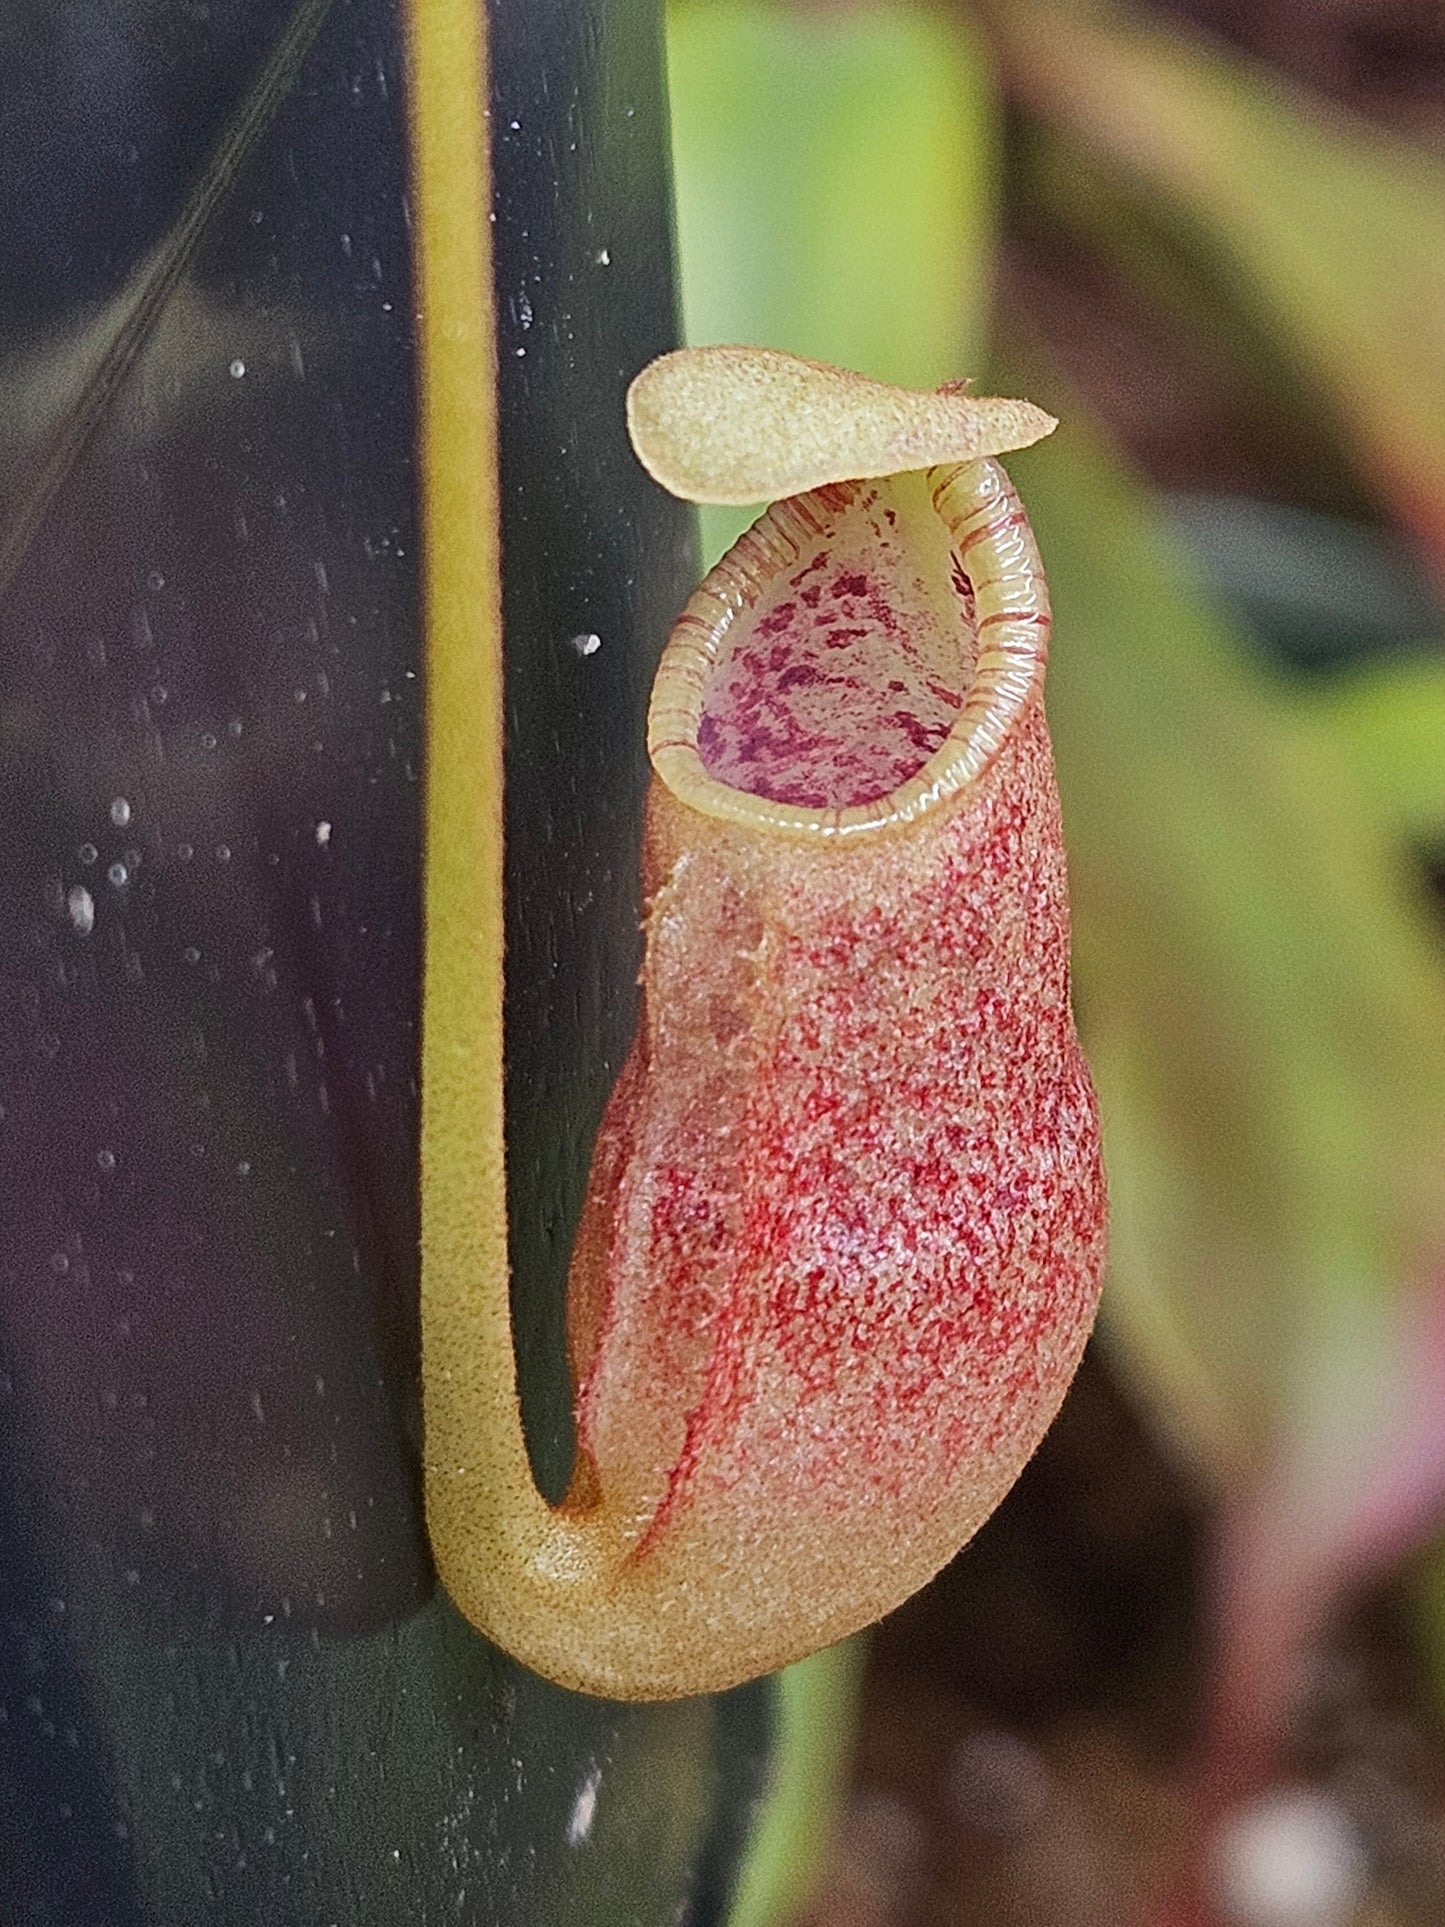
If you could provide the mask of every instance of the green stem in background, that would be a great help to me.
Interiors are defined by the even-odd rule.
[[[847,1785],[854,1733],[856,1704],[866,1657],[866,1642],[855,1637],[784,1670],[777,1678],[777,1739],[761,1810],[728,1920],[728,1927],[771,1927],[790,1918],[811,1892],[819,1872],[833,1821]]]

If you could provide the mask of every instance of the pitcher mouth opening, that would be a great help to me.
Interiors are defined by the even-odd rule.
[[[762,832],[841,839],[911,822],[977,780],[1042,682],[1049,628],[1047,595],[1028,521],[1000,465],[988,461],[829,486],[775,503],[704,580],[673,629],[654,684],[647,736],[658,778],[685,806]]]

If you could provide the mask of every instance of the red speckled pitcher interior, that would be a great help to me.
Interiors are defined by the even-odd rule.
[[[942,745],[957,719],[974,674],[977,653],[972,592],[921,473],[815,493],[806,499],[825,526],[806,552],[771,578],[753,608],[733,623],[705,691],[696,747],[708,774],[733,788],[784,804],[836,809],[883,799],[909,780]]]

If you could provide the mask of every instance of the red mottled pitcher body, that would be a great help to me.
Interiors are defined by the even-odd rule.
[[[1092,1321],[1102,1265],[1105,1207],[1095,1102],[1070,1015],[1068,907],[1059,811],[1041,697],[1048,606],[1014,596],[1009,572],[1028,574],[1033,541],[1001,469],[929,477],[951,565],[926,617],[954,637],[955,666],[902,639],[894,700],[849,688],[849,649],[874,648],[888,621],[852,622],[896,529],[888,486],[829,490],[781,507],[728,579],[711,578],[673,643],[692,654],[689,725],[679,736],[661,678],[652,746],[695,751],[703,773],[652,787],[645,858],[646,952],[642,1029],[604,1119],[572,1275],[571,1332],[582,1462],[573,1503],[600,1510],[626,1551],[618,1586],[645,1585],[652,1564],[687,1577],[674,1617],[685,1640],[758,1638],[780,1662],[886,1612],[948,1559],[1001,1499],[1041,1437],[1073,1375]],[[805,583],[819,590],[830,626],[789,655],[784,623],[765,653],[797,701],[715,700],[746,671],[737,636],[758,656],[758,609],[795,608]],[[828,794],[800,800],[800,758],[823,745]],[[833,733],[815,699],[819,660],[843,708]],[[857,745],[847,725],[873,701]],[[857,771],[887,772],[881,797]],[[697,649],[686,622],[712,636]]]

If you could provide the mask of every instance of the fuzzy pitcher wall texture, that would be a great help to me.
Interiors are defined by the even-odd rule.
[[[670,1697],[719,1689],[801,1657],[880,1617],[933,1575],[993,1510],[1037,1444],[1068,1386],[1093,1320],[1103,1259],[1104,1196],[1094,1098],[1069,1012],[1066,874],[1041,688],[1049,627],[1047,592],[1025,512],[994,455],[1047,434],[1053,422],[1029,404],[907,393],[766,350],[686,350],[644,370],[629,398],[633,439],[648,470],[691,500],[781,495],[689,601],[662,658],[651,705],[642,1025],[599,1132],[568,1291],[579,1457],[565,1503],[547,1507],[527,1470],[506,1328],[505,1238],[427,1249],[425,1368],[429,1521],[442,1578],[474,1625],[562,1684],[619,1697]]]

